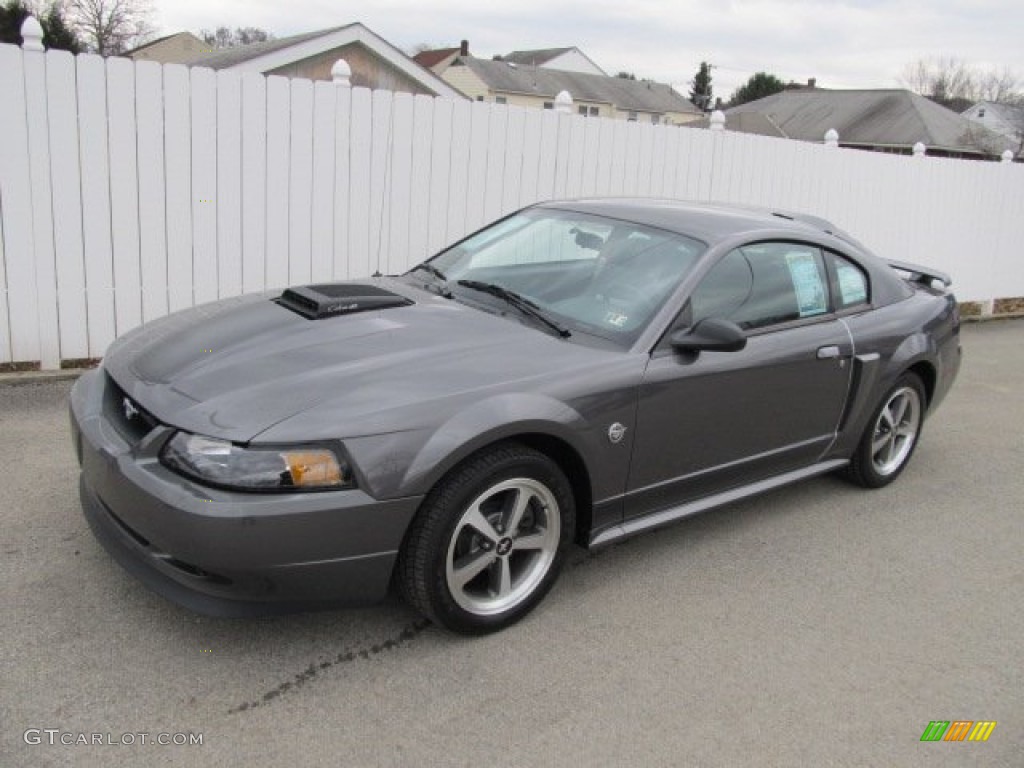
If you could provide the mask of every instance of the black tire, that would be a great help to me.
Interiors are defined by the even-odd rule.
[[[905,372],[886,393],[872,414],[850,463],[843,474],[851,481],[865,488],[881,488],[893,482],[902,472],[909,462],[920,438],[927,403],[922,380],[913,372]],[[897,414],[894,410],[901,402],[906,404],[906,408]],[[895,415],[898,423],[892,424]]]
[[[476,635],[498,631],[520,620],[540,602],[554,584],[573,539],[575,520],[574,500],[570,484],[556,463],[543,454],[521,444],[510,442],[497,445],[467,459],[441,480],[425,499],[406,536],[396,567],[396,581],[405,600],[435,623],[456,633]],[[519,521],[514,530],[505,530],[517,513]]]

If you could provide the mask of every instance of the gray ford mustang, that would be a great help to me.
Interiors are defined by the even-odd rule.
[[[307,286],[227,300],[176,313],[124,335],[110,347],[101,368],[80,377],[71,394],[72,437],[81,466],[81,497],[87,520],[109,552],[157,592],[203,613],[235,615],[373,601],[395,586],[414,607],[445,628],[464,633],[493,632],[525,616],[551,588],[571,544],[595,547],[794,481],[837,470],[864,487],[884,487],[907,466],[927,416],[947,394],[960,366],[959,317],[946,275],[910,264],[882,261],[827,222],[808,216],[666,201],[623,199],[543,203],[504,218],[400,276]]]

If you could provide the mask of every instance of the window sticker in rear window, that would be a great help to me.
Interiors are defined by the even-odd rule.
[[[837,262],[836,267],[842,303],[846,306],[865,302],[867,298],[866,284],[863,274],[854,266]]]
[[[827,312],[827,296],[814,254],[807,252],[796,251],[786,254],[786,261],[797,299],[800,318],[817,315]]]

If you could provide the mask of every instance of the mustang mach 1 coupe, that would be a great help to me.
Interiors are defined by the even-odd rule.
[[[395,587],[415,608],[443,627],[468,634],[494,631],[517,621],[543,600],[573,543],[592,548],[797,480],[837,470],[869,489],[888,485],[906,468],[928,416],[948,393],[960,366],[959,316],[947,275],[908,263],[883,261],[827,222],[810,216],[659,200],[607,199],[543,203],[505,217],[399,276],[304,286],[217,302],[170,315],[124,335],[111,346],[100,368],[80,377],[71,394],[72,437],[81,467],[81,497],[88,523],[111,554],[157,592],[203,613],[235,615],[374,601]]]

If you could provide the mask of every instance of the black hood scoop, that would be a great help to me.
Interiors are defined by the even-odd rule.
[[[275,302],[309,319],[317,319],[371,310],[412,305],[413,301],[403,296],[374,286],[353,284],[336,283],[287,288]]]

